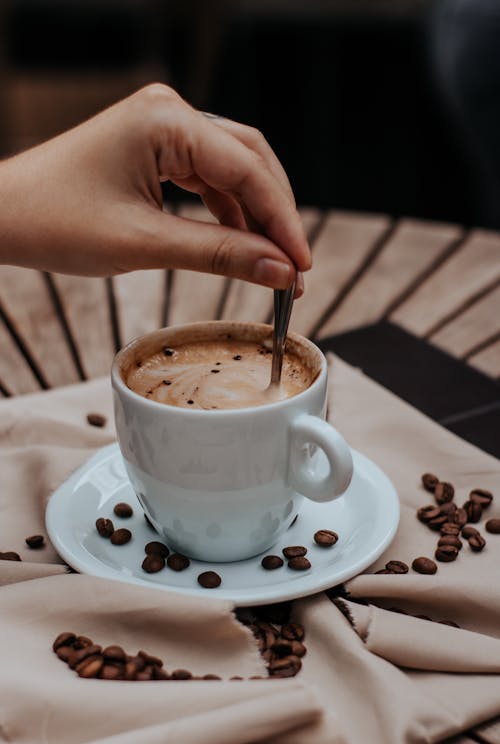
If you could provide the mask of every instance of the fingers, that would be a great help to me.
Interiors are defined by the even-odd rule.
[[[143,231],[137,237],[130,265],[126,270],[163,267],[178,269],[185,269],[218,274],[241,279],[269,287],[283,289],[291,285],[296,275],[295,267],[289,257],[264,236],[219,225],[200,222],[149,210],[141,220]]]
[[[245,207],[267,237],[287,255],[300,271],[309,270],[311,261],[309,248],[302,224],[293,200],[270,170],[264,157],[246,145],[231,133],[182,102],[175,101],[166,106],[164,126],[159,128],[157,147],[160,176],[165,176],[179,183],[195,175],[212,190],[229,196]]]

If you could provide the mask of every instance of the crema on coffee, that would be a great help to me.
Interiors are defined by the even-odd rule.
[[[308,388],[314,379],[314,373],[294,353],[285,352],[280,386],[270,386],[272,352],[269,347],[257,341],[233,339],[213,340],[197,340],[166,347],[143,359],[138,359],[126,373],[126,383],[129,388],[140,395],[157,402],[184,408],[212,410],[252,407],[291,397]]]

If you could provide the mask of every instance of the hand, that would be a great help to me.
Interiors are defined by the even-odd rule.
[[[269,145],[258,130],[193,110],[175,91],[161,84],[150,85],[75,128],[0,164],[0,262],[59,272],[102,276],[149,268],[179,268],[228,275],[276,288],[287,288],[299,273],[310,268],[310,252],[286,174]],[[162,212],[161,182],[168,180],[200,196],[221,224],[215,225],[189,220]],[[296,279],[301,294],[301,274]]]

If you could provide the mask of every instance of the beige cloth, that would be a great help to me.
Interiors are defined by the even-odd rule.
[[[262,660],[248,631],[235,620],[229,602],[205,602],[156,590],[70,573],[50,546],[38,552],[25,548],[24,537],[44,531],[44,508],[52,490],[97,449],[113,440],[110,387],[106,379],[2,402],[0,421],[0,549],[21,552],[23,563],[0,561],[0,741],[36,744],[172,744],[394,744],[438,741],[500,715],[500,536],[489,535],[486,550],[474,555],[466,544],[455,564],[440,564],[436,576],[372,574],[390,558],[411,562],[416,555],[432,555],[437,537],[415,519],[415,508],[432,500],[419,486],[420,474],[428,469],[455,484],[459,504],[475,485],[497,491],[498,497],[486,515],[500,517],[500,462],[450,434],[344,363],[331,359],[330,415],[351,444],[376,461],[392,477],[401,499],[402,519],[395,541],[377,563],[347,585],[351,597],[335,606],[323,593],[293,603],[295,618],[305,624],[307,652],[301,673],[292,680],[211,681],[130,683],[80,679],[52,654],[51,645],[58,632],[68,629],[90,636],[100,644],[119,643],[132,653],[141,647],[163,658],[168,668],[187,667],[197,674],[215,673],[225,678],[263,674]],[[459,622],[461,630],[387,610],[395,606],[408,612]],[[84,416],[92,410],[107,414],[109,422],[104,430],[89,427]],[[499,727],[494,722],[481,725],[482,742],[500,743]]]

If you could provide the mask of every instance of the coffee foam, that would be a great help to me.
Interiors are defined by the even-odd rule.
[[[287,340],[287,348],[284,358],[281,385],[270,387],[272,332],[269,326],[238,324],[209,323],[169,329],[163,332],[162,349],[158,350],[158,341],[139,345],[134,354],[129,353],[129,365],[122,364],[122,378],[131,390],[149,399],[178,407],[209,410],[252,407],[291,397],[308,388],[318,374],[318,361],[311,358],[311,350],[298,341],[299,337]]]

